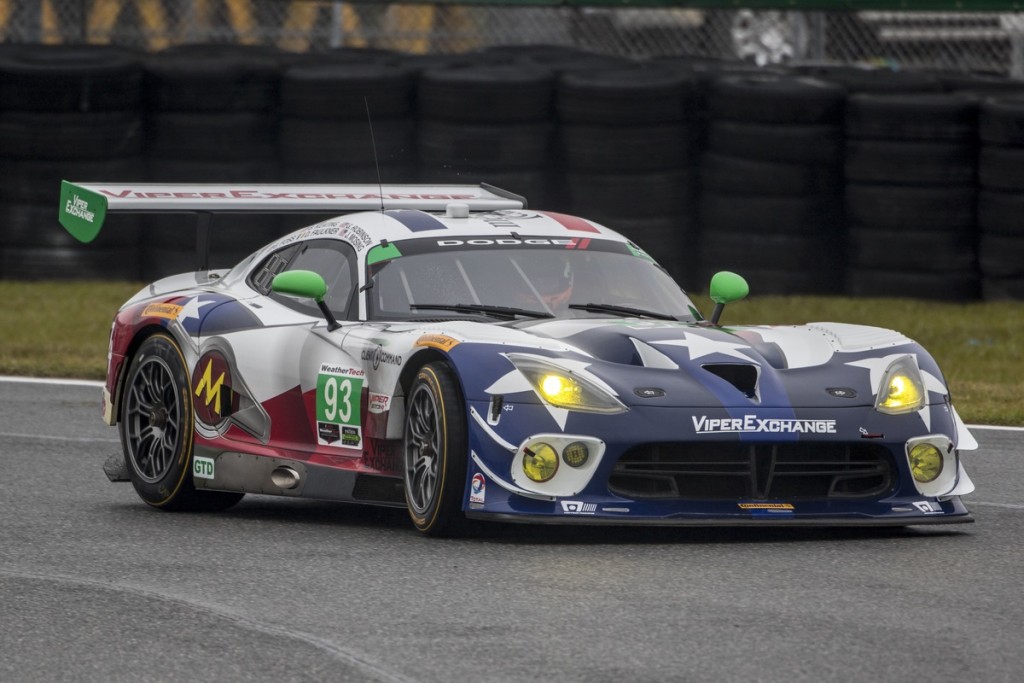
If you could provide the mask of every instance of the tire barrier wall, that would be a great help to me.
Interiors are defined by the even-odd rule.
[[[586,216],[620,230],[656,256],[688,288],[701,288],[715,269],[743,272],[757,294],[839,293],[958,300],[1024,298],[1024,83],[986,74],[905,72],[831,65],[759,68],[742,63],[680,57],[639,62],[554,46],[498,47],[467,54],[415,56],[381,50],[346,48],[300,55],[257,46],[191,45],[148,54],[94,46],[1,45],[0,50],[0,278],[105,278],[150,280],[197,266],[191,216],[115,216],[95,244],[76,244],[55,221],[59,180],[197,182],[376,182],[379,167],[383,182],[489,182],[527,196],[530,206]],[[212,267],[226,267],[273,238],[316,218],[218,216],[212,235]]]

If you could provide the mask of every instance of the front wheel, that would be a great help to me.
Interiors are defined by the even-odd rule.
[[[132,359],[122,393],[120,431],[126,464],[132,484],[140,497],[151,506],[168,510],[221,510],[236,504],[244,494],[195,490],[191,476],[194,423],[193,403],[185,361],[177,343],[167,334],[157,333],[145,340]]]
[[[467,443],[465,413],[461,392],[451,367],[442,361],[426,364],[419,370],[408,394],[407,411],[404,434],[404,489],[410,516],[417,530],[429,535],[451,535],[463,530],[466,520],[461,509],[464,492],[467,462]]]

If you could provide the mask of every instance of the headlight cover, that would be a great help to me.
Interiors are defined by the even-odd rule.
[[[544,402],[556,407],[574,411],[611,414],[624,412],[629,409],[615,397],[608,388],[603,387],[579,374],[532,356],[510,353],[507,357],[528,380],[535,392]]]
[[[904,356],[897,359],[890,364],[882,378],[878,391],[875,407],[880,412],[894,415],[915,412],[921,409],[925,404],[926,395],[922,377],[914,359],[910,356]]]

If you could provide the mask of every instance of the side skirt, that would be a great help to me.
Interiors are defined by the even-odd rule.
[[[192,478],[196,489],[224,491],[374,504],[395,507],[405,507],[402,478],[366,474],[319,465],[312,465],[297,460],[254,455],[229,451],[221,451],[197,446],[193,458]]]

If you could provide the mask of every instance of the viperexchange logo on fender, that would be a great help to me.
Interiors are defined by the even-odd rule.
[[[836,433],[836,420],[819,420],[760,418],[753,415],[747,415],[741,418],[710,418],[706,416],[695,416],[691,418],[694,426],[695,432],[699,434],[714,433],[808,433],[831,434]]]

